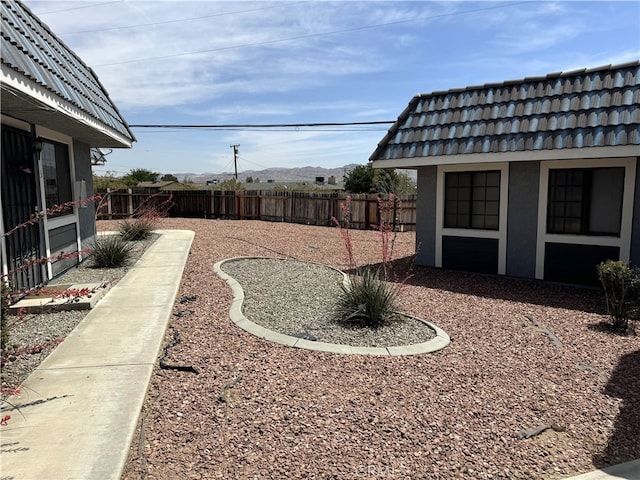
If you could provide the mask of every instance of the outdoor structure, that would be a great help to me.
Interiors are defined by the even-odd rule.
[[[93,71],[23,4],[13,0],[1,0],[1,7],[1,161],[1,193],[0,212],[2,219],[0,226],[2,275],[10,274],[14,288],[30,288],[41,284],[82,259],[73,253],[88,247],[95,235],[95,205],[91,202],[70,207],[9,233],[34,215],[60,205],[89,198],[93,195],[91,163],[103,155],[95,148],[130,148],[135,138]],[[42,258],[60,258],[40,264]]]
[[[640,170],[637,165],[640,154],[640,61],[601,67],[416,95],[398,118],[370,158],[376,168],[392,167],[418,169],[417,228],[418,264],[446,268],[572,283],[588,284],[597,281],[596,264],[608,258],[640,265]]]

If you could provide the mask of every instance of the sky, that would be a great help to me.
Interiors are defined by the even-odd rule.
[[[640,1],[530,1],[526,2],[408,1],[241,1],[103,0],[45,1],[25,0],[25,4],[95,72],[137,139],[131,149],[114,149],[107,157],[107,165],[93,169],[98,174],[123,175],[138,167],[164,174],[233,172],[233,145],[238,145],[237,171],[314,166],[334,168],[353,163],[364,164],[392,124],[312,127],[194,129],[178,128],[141,128],[134,125],[249,125],[370,122],[395,121],[415,94],[633,61],[640,58]]]

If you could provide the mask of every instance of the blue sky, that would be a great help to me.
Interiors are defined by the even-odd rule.
[[[636,60],[640,57],[640,1],[615,2],[543,1],[520,2],[412,1],[280,1],[252,2],[143,0],[45,1],[26,0],[26,4],[94,70],[129,124],[279,124],[383,121],[396,119],[415,94]],[[132,129],[138,140],[131,150],[114,149],[101,173],[109,170],[120,176],[133,168],[144,168],[163,173],[219,173],[233,171],[232,144],[239,144],[238,171],[278,167],[324,166],[331,169],[351,163],[365,163],[390,125],[348,127],[212,130]]]

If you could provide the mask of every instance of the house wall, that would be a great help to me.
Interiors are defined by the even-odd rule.
[[[416,248],[417,252],[416,261],[416,265],[431,266],[435,266],[436,224],[437,166],[420,167],[417,172],[416,233]]]
[[[76,182],[74,196],[76,201],[93,196],[94,194],[90,155],[90,149],[88,145],[75,141],[73,146],[75,165],[75,178]],[[93,242],[96,231],[95,218],[95,204],[92,202],[84,206],[79,208],[79,234],[83,249],[89,247]]]
[[[636,157],[636,169],[635,192],[633,215],[631,248],[630,259],[630,263],[635,266],[640,266],[640,157]]]
[[[538,212],[538,203],[540,172],[540,162],[536,161],[529,162],[511,162],[509,169],[508,217],[507,236],[507,251],[506,272],[507,276],[534,278],[536,265],[536,247]]]

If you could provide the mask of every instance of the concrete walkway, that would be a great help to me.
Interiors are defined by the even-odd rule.
[[[640,459],[628,462],[609,467],[566,479],[564,480],[640,480]]]
[[[0,477],[18,480],[45,480],[70,479],[95,480],[120,479],[128,454],[139,416],[169,321],[194,234],[190,231],[162,230],[161,235],[122,280],[115,285],[66,339],[45,360],[23,384],[21,395],[9,400],[23,412],[11,411],[11,422],[1,430]]]

